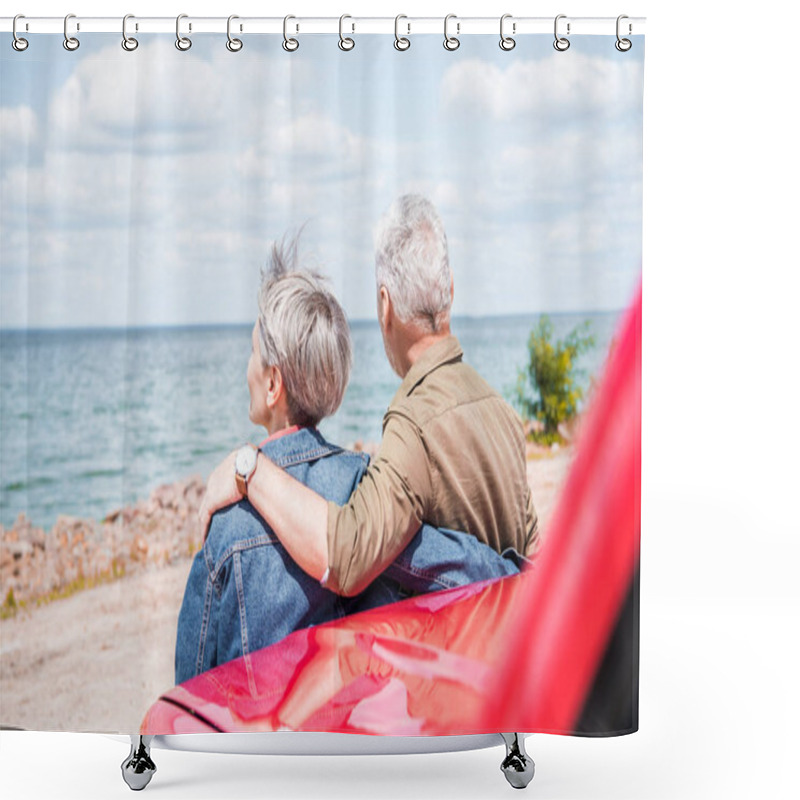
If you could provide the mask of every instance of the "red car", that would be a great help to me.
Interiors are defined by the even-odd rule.
[[[455,736],[517,731],[588,735],[620,735],[638,729],[638,586],[640,498],[641,390],[641,289],[621,325],[599,389],[591,405],[571,469],[547,534],[546,545],[532,568],[519,575],[422,596],[297,632],[276,644],[201,674],[166,693],[147,712],[122,773],[144,787],[155,769],[147,751],[152,735],[222,732],[306,731],[393,736]],[[533,764],[524,752],[521,734],[503,734],[509,750],[503,768],[512,785],[523,787],[532,778]]]

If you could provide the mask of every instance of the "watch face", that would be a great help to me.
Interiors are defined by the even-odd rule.
[[[235,462],[235,466],[236,472],[244,477],[248,477],[255,467],[256,464],[257,452],[253,447],[245,446],[238,451]]]

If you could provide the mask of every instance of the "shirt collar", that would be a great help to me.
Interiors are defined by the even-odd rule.
[[[411,394],[416,387],[432,372],[443,365],[454,362],[461,361],[463,356],[463,351],[458,340],[454,335],[450,334],[429,346],[411,367],[404,378],[395,396],[396,401]]]
[[[341,448],[327,442],[317,428],[301,427],[296,430],[288,431],[283,435],[269,438],[261,444],[260,450],[274,463],[283,468],[305,462],[309,462],[336,453],[341,452]]]
[[[297,432],[301,426],[298,425],[294,425],[275,432],[262,441],[258,448],[262,448],[267,442],[275,440],[289,434]]]

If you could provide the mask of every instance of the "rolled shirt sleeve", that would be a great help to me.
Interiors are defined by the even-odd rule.
[[[526,509],[525,514],[527,526],[527,531],[525,549],[524,555],[529,558],[533,558],[537,556],[541,542],[540,535],[538,516],[534,506],[532,495],[529,486],[526,495]]]
[[[324,586],[340,595],[353,596],[364,590],[402,551],[414,536],[426,515],[428,498],[432,497],[429,459],[420,430],[410,419],[401,413],[389,412],[385,418],[383,436],[379,451],[347,504],[341,507],[329,501],[327,534],[329,566]]]

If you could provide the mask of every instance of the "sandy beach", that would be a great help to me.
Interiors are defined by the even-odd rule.
[[[42,538],[37,531],[13,535],[3,530],[4,564],[3,597],[7,597],[8,580],[23,558],[36,560],[40,593],[58,596],[47,583],[59,580],[68,588],[64,596],[39,606],[31,599],[0,622],[0,723],[7,728],[122,733],[137,732],[146,709],[173,684],[174,652],[178,613],[198,536],[194,518],[202,493],[202,482],[197,478],[157,489],[149,499],[93,524],[72,520],[61,524],[72,555],[71,572],[58,571],[47,559],[44,547],[27,542]],[[544,536],[571,459],[571,447],[556,451],[530,453],[528,476]],[[94,588],[84,588],[82,557],[92,558],[100,551],[109,565]],[[33,599],[35,592],[16,575],[20,604],[26,590]]]

